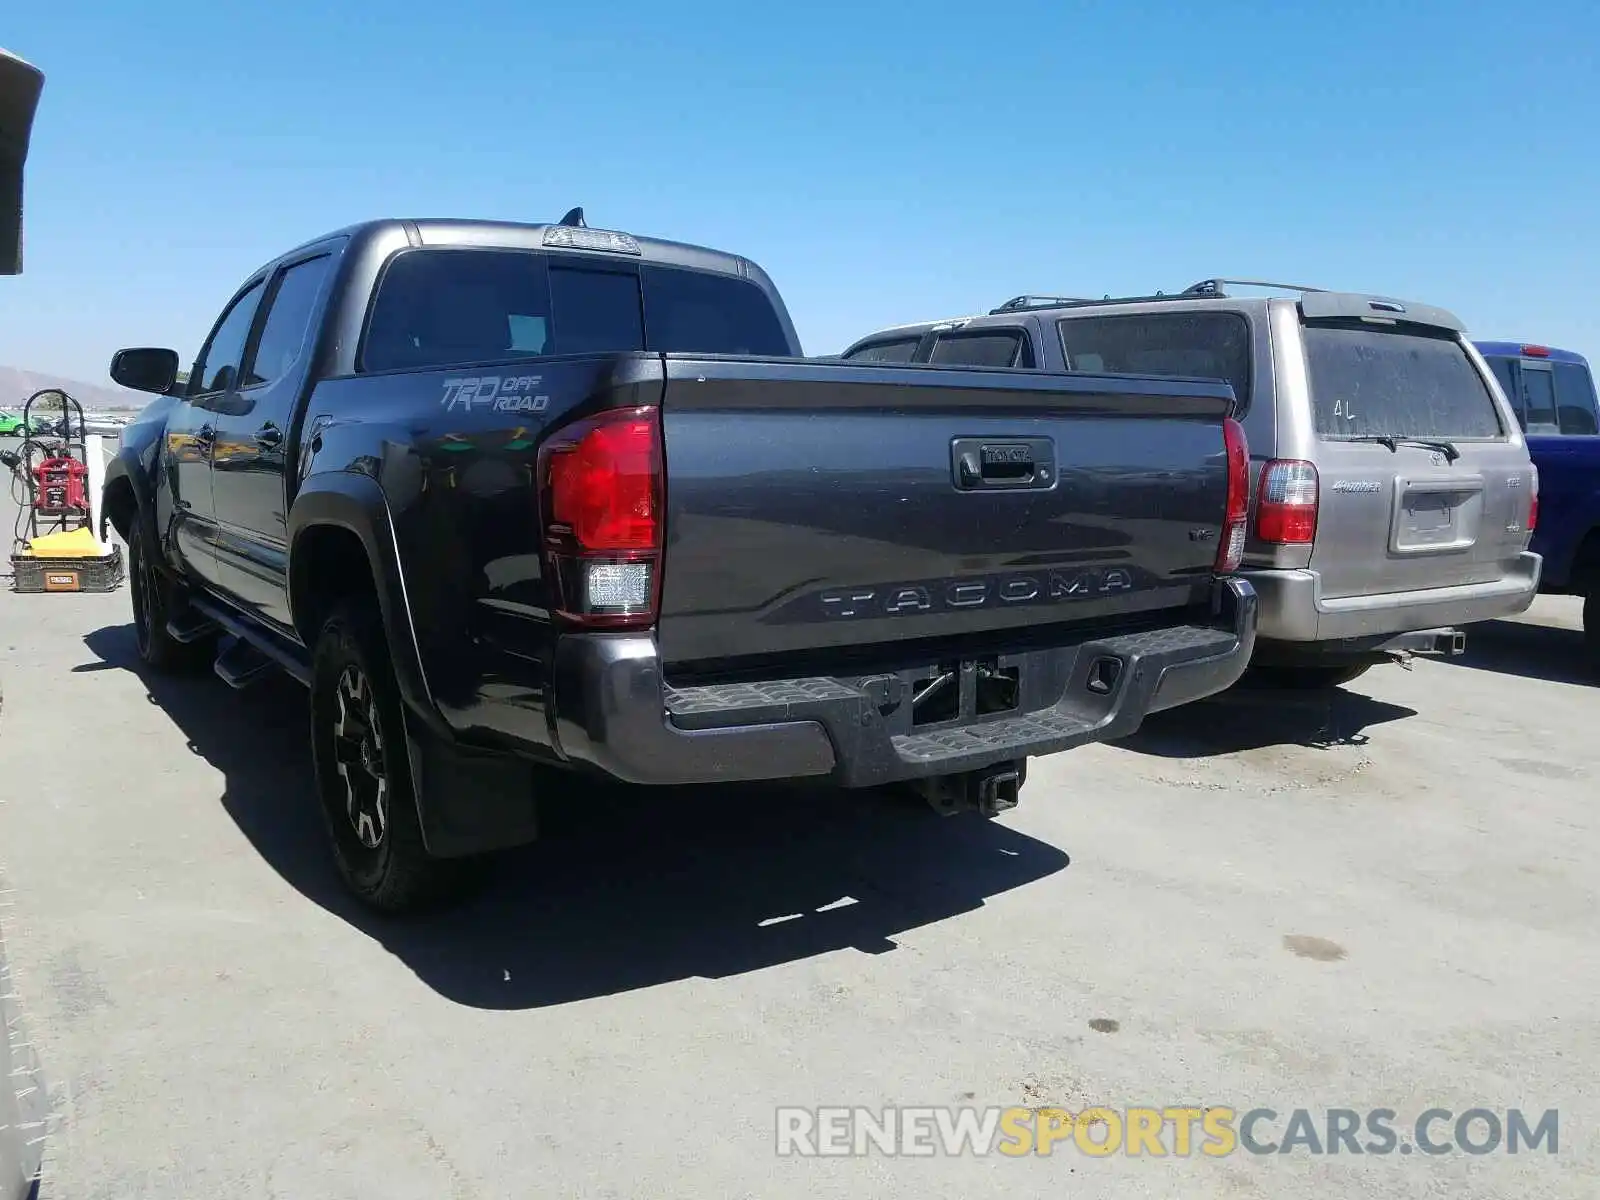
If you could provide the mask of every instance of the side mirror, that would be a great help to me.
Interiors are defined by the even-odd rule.
[[[164,348],[131,348],[118,351],[112,358],[109,373],[112,380],[120,385],[134,390],[164,395],[169,392],[176,380],[180,361],[176,351]]]

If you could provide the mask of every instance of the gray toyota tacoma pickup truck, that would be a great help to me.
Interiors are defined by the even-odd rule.
[[[337,232],[292,250],[255,271],[225,306],[182,386],[173,350],[119,351],[113,379],[161,395],[127,430],[106,478],[103,509],[126,542],[139,651],[150,668],[206,665],[236,688],[276,668],[308,685],[315,773],[338,867],[355,894],[381,909],[405,909],[450,887],[467,857],[531,839],[542,780],[562,768],[648,785],[815,778],[848,787],[917,782],[937,806],[995,812],[1015,804],[1027,758],[1133,732],[1147,714],[1230,687],[1249,661],[1256,619],[1253,589],[1231,574],[1242,548],[1247,451],[1227,383],[972,369],[934,370],[805,361],[779,294],[756,264],[731,254],[589,228],[577,211],[552,226],[386,219]]]

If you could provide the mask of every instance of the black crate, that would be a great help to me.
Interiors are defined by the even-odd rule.
[[[93,557],[40,558],[29,555],[13,555],[11,561],[13,572],[13,591],[21,593],[68,592],[109,592],[115,590],[124,579],[124,566],[121,547],[113,547],[110,555]]]

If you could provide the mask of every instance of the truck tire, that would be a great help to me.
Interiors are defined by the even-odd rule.
[[[167,630],[174,592],[171,582],[158,570],[143,522],[135,518],[128,542],[128,581],[138,655],[141,661],[153,670],[164,673],[198,673],[215,660],[216,638],[209,635],[189,644],[174,639]]]
[[[1270,686],[1284,689],[1303,690],[1321,690],[1335,688],[1351,682],[1367,672],[1373,663],[1343,664],[1333,663],[1324,665],[1270,666],[1256,668],[1250,673]]]
[[[323,625],[315,646],[310,699],[311,740],[319,799],[337,868],[347,888],[361,901],[381,913],[396,914],[414,911],[454,897],[467,879],[464,861],[436,859],[428,854],[422,838],[399,693],[382,629],[371,604],[351,603],[337,608]]]

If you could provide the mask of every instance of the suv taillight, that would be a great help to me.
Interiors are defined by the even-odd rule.
[[[607,628],[640,628],[654,624],[658,607],[663,536],[663,456],[658,409],[645,407],[608,411],[558,430],[540,450],[538,466],[544,541],[549,566],[551,603],[558,616],[580,625]]]
[[[1217,572],[1230,573],[1238,569],[1243,558],[1249,502],[1249,485],[1248,474],[1249,452],[1244,429],[1238,421],[1230,417],[1224,421],[1224,431],[1227,465],[1226,515],[1215,565]]]
[[[1312,463],[1301,460],[1271,460],[1262,469],[1256,504],[1256,534],[1259,541],[1280,545],[1308,545],[1314,541],[1318,518],[1319,487],[1317,471]]]
[[[1533,466],[1531,470],[1530,489],[1530,501],[1527,522],[1527,528],[1530,533],[1536,530],[1539,510],[1539,478],[1537,468]]]

